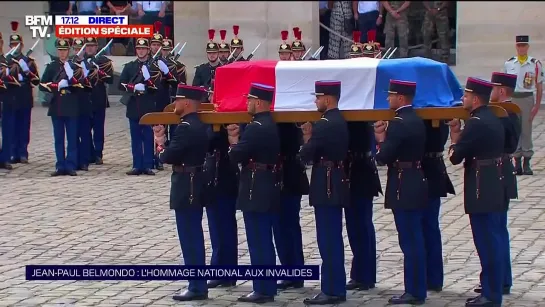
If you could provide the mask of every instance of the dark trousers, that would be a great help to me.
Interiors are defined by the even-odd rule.
[[[98,110],[94,110],[91,119],[91,143],[90,162],[94,162],[98,158],[103,158],[103,153],[105,137],[105,125],[106,109],[102,109]]]
[[[317,243],[322,261],[321,270],[321,292],[330,296],[346,296],[346,278],[344,262],[344,246],[342,232],[342,216],[343,210],[341,206],[314,206],[317,239]]]
[[[129,119],[129,124],[131,140],[131,145],[133,160],[133,168],[140,170],[151,169],[153,168],[154,154],[153,143],[154,145],[153,135],[153,131],[151,126],[144,125],[140,125],[138,120],[133,119]]]
[[[503,286],[510,288],[512,285],[512,270],[510,250],[510,236],[508,228],[508,216],[507,211],[501,213],[500,219],[500,223],[501,231],[500,230],[501,238],[501,248],[503,256],[503,269],[504,267],[503,276]],[[508,208],[510,200],[506,196],[506,208]]]
[[[364,42],[362,43],[368,42],[367,33],[368,31],[377,29],[376,22],[379,15],[379,11],[370,11],[372,12],[361,13],[357,15],[359,15],[358,22],[358,28],[360,32],[361,30],[361,38],[360,42]]]
[[[236,215],[236,198],[232,197],[218,197],[216,203],[206,208],[212,251],[212,253],[210,265],[220,265],[233,266],[238,264],[238,233]]]
[[[278,218],[275,222],[273,228],[274,238],[276,249],[281,265],[304,265],[304,257],[302,243],[302,233],[300,223],[301,195],[297,196],[282,196],[281,209],[279,213]]]
[[[319,39],[320,43],[320,46],[324,46],[324,48],[321,53],[319,58],[323,60],[327,59],[329,40],[329,31],[321,27],[320,28],[320,35]],[[328,10],[322,15],[320,15],[319,20],[322,23],[326,26],[330,27],[331,11],[332,10]]]
[[[32,108],[22,108],[14,111],[15,123],[15,128],[13,137],[12,152],[12,158],[18,160],[22,158],[28,159],[28,147],[30,140],[31,118]]]
[[[88,149],[91,147],[91,118],[89,114],[79,116],[78,121],[78,167],[82,167],[88,165],[90,160],[90,153]]]
[[[176,225],[181,248],[184,261],[184,265],[204,266],[206,264],[205,253],[204,237],[202,225],[203,209],[200,208],[180,209],[175,210]],[[208,292],[206,280],[189,280],[188,290],[198,294],[203,294]]]
[[[482,269],[481,276],[482,295],[495,304],[502,304],[504,258],[504,254],[502,246],[502,230],[501,219],[502,213],[487,213],[485,214],[469,214],[474,243],[478,253]]]
[[[442,242],[439,222],[440,212],[441,200],[438,196],[437,198],[430,198],[428,208],[424,211],[423,226],[424,241],[426,253],[427,281],[427,286],[431,288],[442,288],[443,286],[444,274],[442,248]]]
[[[404,256],[404,280],[405,292],[410,294],[418,299],[425,299],[427,295],[426,270],[426,253],[424,239],[423,228],[424,210],[406,210],[394,209],[393,213],[398,235],[399,244]]]
[[[376,251],[376,235],[373,220],[373,198],[359,198],[352,199],[350,208],[345,208],[345,215],[347,235],[353,256],[350,274],[350,279],[366,285],[372,285],[376,283],[377,268]]]
[[[16,119],[15,112],[7,110],[4,106],[1,113],[3,115],[1,116],[2,120],[1,122],[2,132],[1,130],[2,138],[2,144],[0,156],[0,163],[4,163],[8,162],[9,163],[11,159],[14,145],[14,139],[16,123]]]
[[[276,265],[276,256],[274,248],[272,231],[274,220],[278,217],[274,214],[261,212],[243,212],[247,241],[250,257],[251,265],[265,265],[272,266]],[[253,280],[253,291],[263,295],[273,296],[277,295],[277,285],[275,280]]]
[[[58,117],[52,117],[55,153],[56,155],[56,169],[62,171],[73,171],[77,169],[78,151],[78,121],[77,117],[69,117],[62,116]],[[65,148],[65,134],[66,136],[66,151]]]

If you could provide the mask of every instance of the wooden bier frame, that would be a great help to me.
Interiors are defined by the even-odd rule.
[[[436,107],[420,108],[416,109],[417,114],[424,120],[432,120],[433,126],[438,127],[441,120],[458,119],[466,120],[471,116],[468,112],[460,106],[458,107]],[[234,123],[247,123],[251,122],[251,116],[245,112],[229,112],[199,111],[199,116],[202,122],[213,125],[214,131],[219,131],[222,125]],[[372,122],[383,120],[393,120],[395,116],[395,111],[387,109],[373,110],[356,110],[342,111],[344,118],[348,121]],[[313,122],[320,119],[321,113],[317,111],[278,111],[272,113],[274,121],[280,123],[296,123]],[[172,112],[152,112],[144,115],[140,120],[141,125],[178,124],[181,117]],[[507,117],[509,112],[520,114],[521,110],[516,104],[507,102],[501,103],[491,103],[490,106],[497,117]]]

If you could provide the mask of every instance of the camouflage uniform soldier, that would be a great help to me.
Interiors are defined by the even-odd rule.
[[[409,25],[408,21],[407,10],[410,4],[410,1],[381,1],[388,12],[386,19],[384,30],[385,36],[385,45],[386,49],[391,48],[393,49],[395,44],[395,35],[397,31],[399,42],[399,56],[403,58],[408,57],[408,43]]]
[[[422,25],[422,29],[425,49],[427,57],[431,58],[431,54],[432,36],[434,28],[434,24],[437,31],[437,35],[439,39],[440,46],[442,50],[441,56],[441,60],[446,63],[448,61],[450,53],[449,38],[449,23],[447,5],[448,7],[448,1],[428,1],[430,2],[423,2],[426,9],[425,17]]]

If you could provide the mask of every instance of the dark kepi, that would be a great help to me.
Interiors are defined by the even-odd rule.
[[[204,101],[207,99],[208,93],[204,87],[191,86],[182,84],[179,84],[177,88],[176,98],[183,98],[192,100],[200,102]]]
[[[498,72],[494,72],[492,76],[491,81],[495,85],[505,86],[513,89],[516,87],[517,75],[513,74],[509,74]]]
[[[528,44],[529,42],[529,36],[527,35],[520,35],[516,36],[516,43],[519,44]]]
[[[395,94],[409,96],[415,96],[416,92],[416,82],[409,81],[395,80],[390,80],[390,82],[388,92],[390,94]]]
[[[252,83],[248,94],[247,97],[252,98],[258,99],[271,102],[273,101],[275,89],[273,86],[263,85],[265,84]]]
[[[316,81],[315,84],[315,92],[311,95],[322,96],[327,95],[339,97],[341,96],[341,81],[333,80],[322,80],[320,81]]]
[[[486,97],[490,97],[494,84],[491,83],[485,80],[469,77],[466,82],[465,91],[468,92],[478,95]],[[488,101],[489,99],[485,100]]]

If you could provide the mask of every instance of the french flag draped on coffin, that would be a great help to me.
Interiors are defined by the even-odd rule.
[[[390,79],[417,82],[417,91],[413,103],[415,107],[450,107],[460,100],[463,94],[460,84],[451,70],[446,64],[424,58],[418,58],[392,59],[358,58],[341,60],[305,61],[274,61],[268,60],[237,62],[217,68],[215,78],[214,101],[219,112],[235,112],[246,111],[246,99],[244,95],[248,93],[251,83],[259,83],[275,87],[275,97],[272,108],[273,111],[316,111],[315,97],[309,94],[314,91],[314,83],[318,80],[338,80],[342,82],[341,95],[339,108],[343,110],[388,109],[387,90]]]

